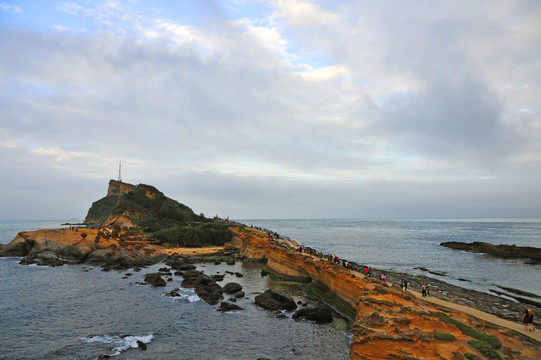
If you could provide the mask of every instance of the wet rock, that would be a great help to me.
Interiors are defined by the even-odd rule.
[[[209,285],[202,285],[195,287],[195,291],[198,296],[210,305],[215,305],[223,298],[222,293],[222,289],[218,284],[214,283]]]
[[[226,264],[229,265],[235,265],[235,260],[233,259],[227,259]]]
[[[226,302],[221,302],[220,307],[216,310],[219,311],[224,312],[228,311],[245,310],[241,307],[240,307],[237,305]]]
[[[268,310],[293,310],[297,308],[297,306],[294,301],[290,298],[286,296],[280,294],[274,291],[269,289],[262,294],[255,297],[255,301],[256,305],[260,306]]]
[[[151,274],[146,274],[144,280],[147,283],[157,287],[158,286],[164,286],[166,285],[166,281],[162,278],[160,274],[156,273],[149,273]]]
[[[317,307],[309,307],[298,310],[293,316],[293,319],[297,320],[300,319],[304,319],[318,323],[322,324],[325,323],[329,323],[333,321],[332,310],[328,305],[322,305]]]
[[[191,263],[187,260],[183,258],[175,257],[170,257],[166,259],[166,264],[172,268],[170,269],[185,271],[191,270],[195,270],[196,266]]]
[[[241,273],[237,272],[235,273],[236,277],[243,277],[245,276]]]
[[[222,275],[216,274],[211,277],[214,279],[216,280],[214,281],[223,281],[224,279],[224,275]]]
[[[239,291],[234,294],[235,298],[243,298],[245,295],[244,291]]]
[[[147,345],[141,341],[139,340],[137,340],[137,344],[139,348],[139,349],[144,351],[147,350]]]
[[[224,293],[228,294],[232,294],[238,292],[242,290],[242,286],[240,284],[233,282],[229,282],[231,283],[227,283],[223,288]]]
[[[170,293],[165,293],[164,296],[167,297],[179,297],[182,295],[179,293],[179,289],[177,288],[178,289],[174,289],[169,292]]]
[[[197,295],[209,304],[212,305],[217,304],[223,297],[223,291],[221,286],[217,284],[214,278],[210,277],[199,271],[193,270],[189,270],[183,274],[184,279],[181,286],[194,288]]]

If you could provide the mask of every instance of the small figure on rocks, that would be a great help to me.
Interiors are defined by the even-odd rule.
[[[534,317],[533,312],[531,309],[526,309],[522,317],[522,320],[526,330],[529,331],[534,331],[533,318]]]

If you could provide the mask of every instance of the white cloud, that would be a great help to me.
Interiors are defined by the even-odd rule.
[[[1,2],[0,5],[0,10],[10,13],[16,14],[18,13],[22,13],[22,12],[21,8],[15,5],[10,5],[4,2]]]
[[[229,20],[216,8],[205,21],[189,23],[143,13],[120,1],[91,4],[64,3],[62,8],[75,16],[87,16],[103,26],[100,30],[39,32],[21,28],[0,29],[0,65],[1,151],[17,161],[2,163],[17,176],[28,176],[31,170],[16,159],[34,164],[52,179],[70,172],[99,189],[97,179],[115,177],[119,159],[126,162],[126,182],[146,182],[204,212],[241,217],[277,216],[287,207],[287,216],[370,216],[370,208],[383,215],[387,206],[390,216],[406,215],[408,201],[416,215],[431,214],[439,200],[442,214],[460,216],[460,201],[479,191],[486,211],[495,208],[487,189],[497,189],[502,208],[517,194],[514,209],[519,213],[521,200],[531,209],[541,208],[537,200],[525,199],[524,192],[539,193],[532,180],[540,176],[541,130],[538,103],[540,92],[538,34],[533,31],[539,5],[524,9],[508,4],[479,3],[473,12],[462,2],[440,6],[424,3],[353,1],[344,3],[271,1],[272,13]],[[259,216],[252,208],[254,201],[262,204]],[[235,3],[240,12],[244,3]]]

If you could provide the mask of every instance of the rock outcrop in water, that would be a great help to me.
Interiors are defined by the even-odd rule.
[[[99,236],[98,230],[81,228],[76,231],[71,229],[47,230],[20,232],[13,241],[3,247],[0,251],[0,257],[12,256],[17,257],[23,257],[20,264],[34,264],[50,266],[56,266],[66,264],[75,264],[84,263],[108,268],[123,269],[150,265],[163,261],[168,255],[156,245],[148,243],[130,243],[117,238],[107,238]],[[101,238],[97,243],[96,237]]]
[[[458,242],[452,241],[454,242],[444,242],[439,245],[454,249],[472,252],[489,254],[495,256],[509,258],[522,258],[531,259],[541,263],[541,248],[529,247],[525,247],[513,245],[495,245],[484,242],[474,242],[470,243]]]

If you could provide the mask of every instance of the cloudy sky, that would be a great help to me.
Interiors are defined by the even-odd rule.
[[[0,190],[0,219],[53,219],[84,218],[92,202],[106,195],[108,180],[117,178],[121,159],[123,182],[150,184],[199,213],[241,219],[268,218],[337,218],[541,217],[541,1],[472,1],[328,0],[183,0],[82,0],[78,1],[0,0]]]

